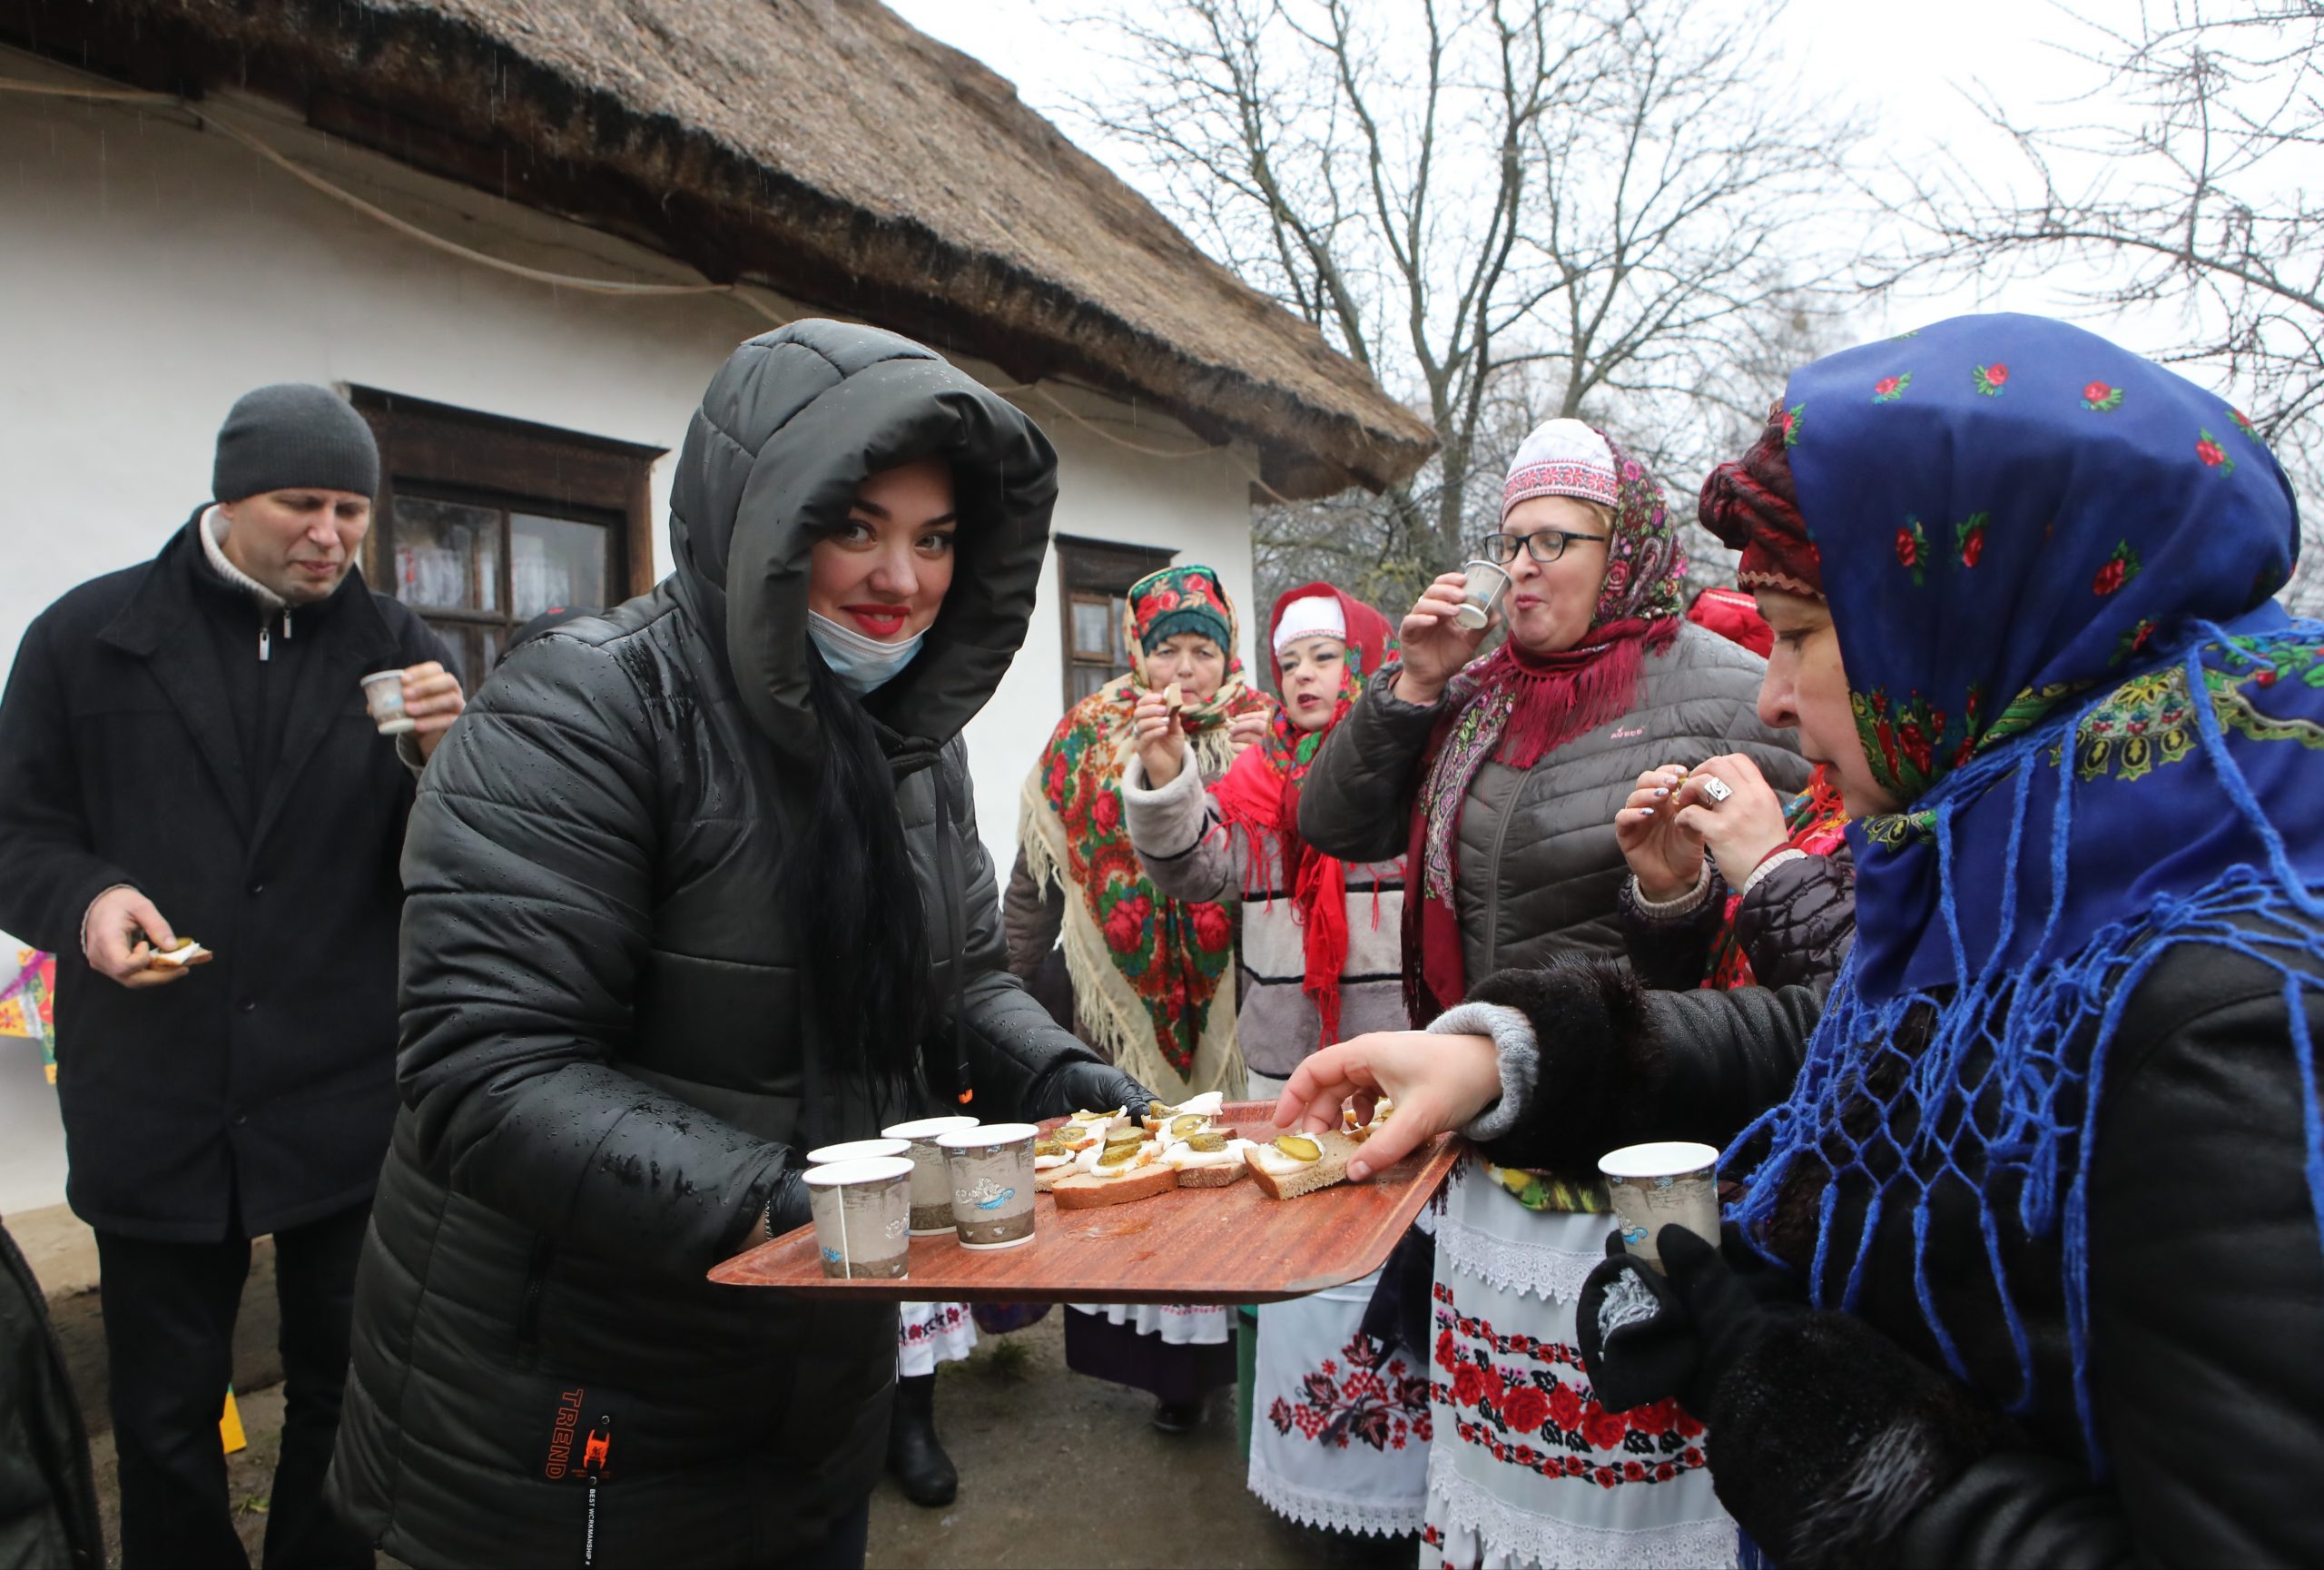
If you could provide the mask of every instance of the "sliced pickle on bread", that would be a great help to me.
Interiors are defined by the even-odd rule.
[[[1246,1161],[1257,1186],[1272,1199],[1292,1199],[1345,1180],[1348,1163],[1360,1149],[1358,1142],[1334,1130],[1312,1135],[1288,1134],[1277,1137],[1271,1145],[1252,1147],[1245,1151]]]

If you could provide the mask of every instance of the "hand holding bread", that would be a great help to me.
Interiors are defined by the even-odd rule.
[[[1230,723],[1228,730],[1229,744],[1237,755],[1249,746],[1264,741],[1272,722],[1272,714],[1265,710],[1254,710],[1236,716]]]
[[[1347,1163],[1347,1177],[1359,1182],[1403,1158],[1437,1133],[1460,1128],[1489,1108],[1502,1094],[1497,1048],[1489,1037],[1401,1032],[1373,1033],[1320,1050],[1298,1065],[1273,1113],[1275,1127],[1315,1135],[1343,1128],[1344,1106],[1353,1103],[1359,1120],[1369,1121],[1374,1106],[1383,1098],[1393,1099],[1394,1117],[1378,1126]]]
[[[103,892],[87,908],[82,926],[84,955],[91,969],[131,989],[166,985],[183,977],[186,967],[181,963],[154,963],[155,953],[178,950],[182,942],[148,897],[133,886],[122,885]]]
[[[1177,683],[1162,692],[1149,691],[1142,695],[1134,711],[1134,738],[1148,789],[1157,789],[1173,782],[1184,767],[1188,745],[1178,708],[1172,705],[1170,695],[1177,691]]]

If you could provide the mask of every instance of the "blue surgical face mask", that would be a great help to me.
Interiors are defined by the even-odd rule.
[[[924,639],[924,631],[899,642],[875,639],[811,610],[808,633],[834,675],[858,697],[867,696],[892,679],[915,657]]]

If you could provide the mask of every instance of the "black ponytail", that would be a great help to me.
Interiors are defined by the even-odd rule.
[[[811,646],[808,654],[811,703],[822,730],[822,755],[812,795],[784,866],[784,895],[803,953],[811,1068],[824,1087],[854,1087],[883,1115],[910,1105],[922,1041],[931,1017],[932,974],[922,901],[901,820],[893,777],[871,716]]]

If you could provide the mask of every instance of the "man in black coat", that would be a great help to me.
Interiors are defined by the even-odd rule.
[[[266,1539],[266,1563],[370,1565],[369,1550],[321,1498],[344,1381],[355,1266],[393,1115],[399,857],[417,771],[463,706],[438,640],[409,610],[367,589],[355,566],[378,485],[378,450],[360,416],[326,388],[282,384],[240,400],[219,435],[212,494],[151,562],[82,584],[27,629],[0,705],[0,926],[58,954],[58,1085],[70,1155],[69,1201],[98,1236],[126,1565],[247,1563],[228,1512],[218,1428],[251,1238],[274,1235],[288,1409]],[[413,730],[391,741],[368,716],[359,677],[399,669]],[[172,967],[160,956],[185,939],[199,940],[215,963]]]

